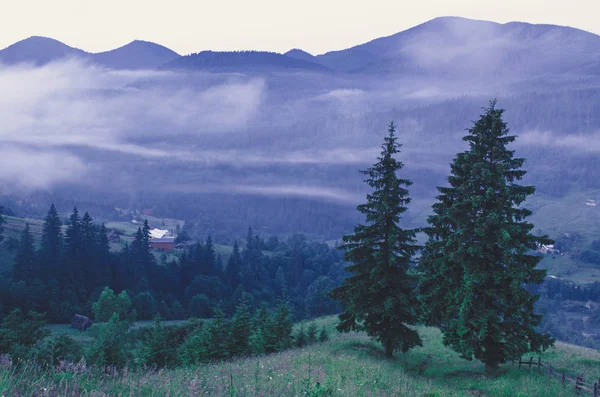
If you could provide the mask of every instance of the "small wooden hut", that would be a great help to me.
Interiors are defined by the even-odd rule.
[[[72,328],[82,331],[86,331],[93,323],[93,321],[88,318],[88,317],[77,314],[76,314],[72,317],[71,324]]]

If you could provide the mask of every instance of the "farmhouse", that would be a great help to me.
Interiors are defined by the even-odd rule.
[[[174,248],[175,242],[173,237],[164,237],[160,238],[153,238],[150,240],[150,244],[151,248],[166,252],[173,252]]]

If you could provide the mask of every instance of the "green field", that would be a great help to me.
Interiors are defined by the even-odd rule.
[[[23,396],[43,395],[120,396],[196,396],[200,395],[221,396],[356,396],[496,396],[500,397],[561,396],[576,396],[573,385],[563,386],[559,379],[547,379],[545,372],[509,364],[502,366],[499,377],[486,377],[482,363],[460,359],[454,352],[443,346],[440,332],[433,328],[417,327],[425,344],[405,354],[397,353],[393,360],[384,359],[380,345],[371,341],[363,334],[338,334],[334,329],[336,317],[317,319],[319,327],[324,323],[328,328],[332,339],[328,342],[270,355],[191,367],[165,370],[130,369],[117,375],[103,375],[83,364],[68,372],[31,370],[24,374],[12,369],[0,368],[0,394],[19,389]],[[542,362],[568,374],[583,373],[586,378],[597,380],[600,373],[600,353],[594,350],[559,343],[541,356]],[[70,332],[62,326],[54,326],[53,332]]]
[[[541,195],[533,195],[524,206],[534,211],[530,221],[535,224],[535,230],[541,229],[544,233],[548,234],[553,238],[565,233],[577,232],[584,236],[588,241],[600,238],[600,190],[590,190],[583,192],[572,192],[565,197],[553,198]],[[595,207],[586,205],[587,200],[595,200],[597,204]]]

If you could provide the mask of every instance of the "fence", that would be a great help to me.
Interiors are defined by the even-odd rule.
[[[583,374],[578,374],[574,377],[570,376],[563,372],[562,373],[553,369],[550,365],[545,365],[541,363],[541,356],[535,363],[532,356],[529,361],[523,361],[521,357],[518,362],[519,369],[523,366],[527,366],[531,369],[535,366],[540,373],[543,368],[546,372],[548,378],[555,376],[562,381],[563,384],[573,383],[577,393],[584,392],[592,393],[593,397],[600,397],[600,378],[596,382],[584,378]],[[513,365],[517,363],[517,361],[513,361]]]

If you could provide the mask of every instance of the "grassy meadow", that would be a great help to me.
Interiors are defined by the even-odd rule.
[[[328,327],[331,337],[330,341],[266,356],[247,358],[186,368],[166,369],[143,368],[101,371],[87,367],[85,363],[60,365],[50,369],[37,368],[32,364],[25,364],[24,371],[19,371],[5,359],[0,359],[0,396],[238,396],[346,396],[350,397],[369,396],[504,396],[508,397],[527,396],[565,396],[576,395],[573,385],[563,386],[558,379],[547,379],[545,372],[539,373],[536,369],[520,368],[511,364],[503,365],[499,377],[491,378],[484,375],[483,365],[476,361],[466,361],[444,346],[439,331],[433,328],[418,327],[425,344],[405,354],[397,353],[393,360],[386,360],[379,345],[371,341],[362,333],[338,334],[334,329],[336,317],[329,317],[316,320],[319,327],[324,324]],[[559,343],[555,347],[542,355],[542,362],[571,374],[582,373],[588,378],[595,379],[600,375],[600,352]],[[65,328],[56,327],[52,332],[71,332]]]

